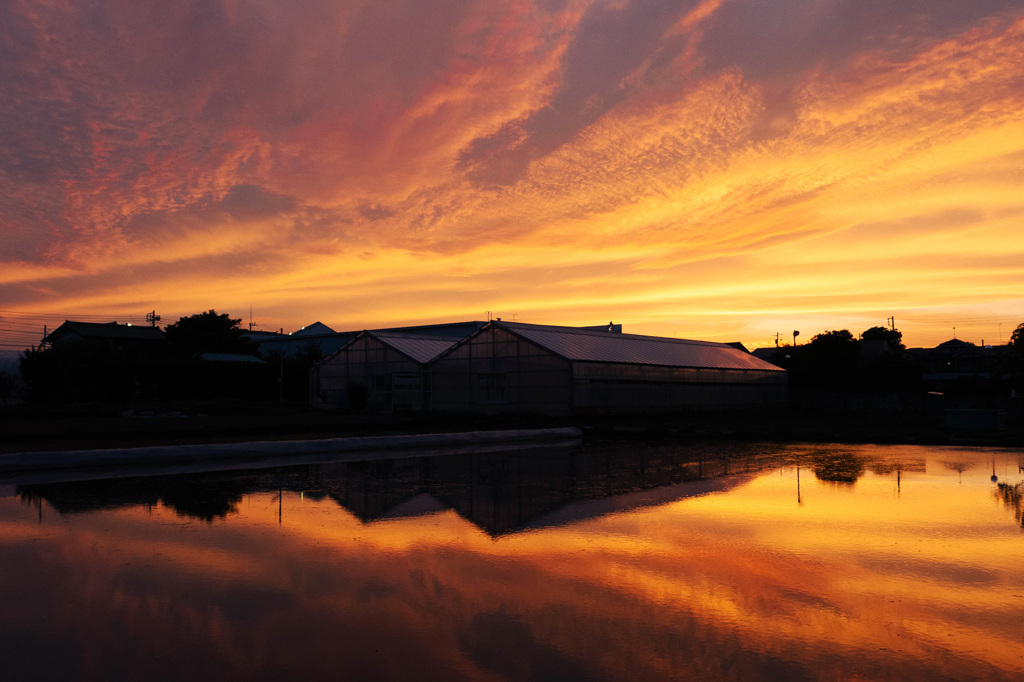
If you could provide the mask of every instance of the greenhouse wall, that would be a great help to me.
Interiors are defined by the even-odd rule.
[[[318,409],[353,409],[357,411],[384,412],[422,411],[429,403],[429,378],[424,371],[423,366],[376,339],[369,336],[361,336],[320,363],[313,371],[311,379],[311,406]],[[365,405],[356,404],[365,401]]]
[[[573,412],[649,410],[668,410],[688,408],[705,409],[783,405],[787,398],[787,383],[785,373],[780,371],[668,367],[630,364],[577,362],[573,364]]]
[[[519,339],[501,328],[486,328],[431,364],[429,370],[432,387],[432,407],[437,410],[497,413],[510,412],[553,414],[567,414],[571,409],[570,367],[568,362],[529,342]]]

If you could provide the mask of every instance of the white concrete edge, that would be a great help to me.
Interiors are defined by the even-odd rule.
[[[529,443],[580,437],[583,432],[575,426],[543,429],[486,431],[454,433],[335,438],[310,440],[268,441],[216,444],[177,445],[114,449],[29,452],[0,455],[0,474],[37,470],[116,466],[131,464],[163,464],[196,462],[242,458],[275,457],[362,452],[372,452],[457,446],[468,447],[505,441]]]
[[[15,486],[65,482],[76,482],[122,478],[158,477],[162,476],[239,471],[247,471],[308,465],[328,465],[385,460],[401,461],[411,459],[458,455],[481,455],[511,452],[531,452],[540,449],[574,447],[583,441],[579,438],[498,442],[472,445],[322,453],[318,454],[271,456],[243,456],[234,458],[187,462],[128,463],[123,465],[52,468],[0,473],[0,497],[14,495]],[[5,484],[11,488],[9,495],[4,494]]]

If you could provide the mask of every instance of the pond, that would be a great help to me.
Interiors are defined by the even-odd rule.
[[[8,680],[364,679],[601,680],[1024,680],[1024,455],[1019,451],[936,447],[653,443],[645,442],[305,465],[271,469],[70,481],[30,479],[0,481],[0,672]]]

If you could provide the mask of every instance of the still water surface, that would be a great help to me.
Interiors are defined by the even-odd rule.
[[[630,680],[1024,680],[1024,454],[1017,451],[926,447],[729,445],[679,446],[659,442],[315,465],[270,470],[38,484],[0,483],[0,675],[9,680],[361,679]]]

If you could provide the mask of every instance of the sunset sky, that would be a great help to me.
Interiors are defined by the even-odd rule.
[[[39,324],[69,319],[139,321],[153,309],[167,321],[212,308],[254,321],[260,329],[290,331],[317,320],[341,330],[501,317],[542,324],[623,323],[629,332],[746,343],[749,348],[844,327],[856,333],[894,317],[909,346],[930,346],[955,336],[979,343],[1003,343],[1024,316],[1024,11],[1020,0],[547,0],[525,1],[7,0],[0,9],[0,344]]]

